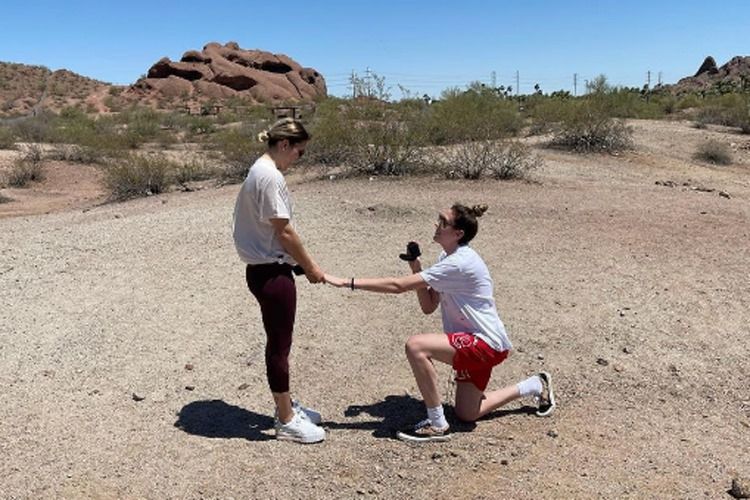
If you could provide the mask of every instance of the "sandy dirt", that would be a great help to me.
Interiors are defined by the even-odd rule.
[[[537,148],[547,164],[530,182],[456,181],[433,179],[316,180],[300,171],[288,177],[296,202],[296,224],[308,248],[325,270],[344,276],[395,275],[408,270],[396,256],[410,238],[422,241],[426,263],[434,261],[439,248],[428,244],[438,209],[457,201],[490,205],[473,245],[486,260],[495,280],[495,297],[517,351],[493,373],[490,388],[512,383],[543,368],[554,374],[559,408],[552,418],[533,417],[528,401],[514,404],[472,425],[459,425],[451,443],[414,446],[394,440],[394,430],[423,416],[423,405],[402,350],[409,334],[440,331],[439,315],[423,316],[413,295],[386,296],[298,282],[299,305],[292,362],[294,395],[322,412],[329,439],[324,444],[305,446],[275,441],[263,363],[264,336],[257,307],[244,284],[244,271],[231,242],[231,216],[238,185],[102,205],[96,199],[34,211],[34,196],[1,205],[0,232],[0,497],[13,498],[725,498],[733,477],[750,477],[750,342],[750,155],[745,147],[750,139],[723,129],[696,130],[687,123],[636,121],[636,151],[618,156],[580,156]],[[697,142],[711,136],[733,144],[736,164],[726,168],[700,164],[690,158]],[[446,398],[453,396],[449,368],[440,366],[441,387]],[[21,206],[13,217],[8,206]]]

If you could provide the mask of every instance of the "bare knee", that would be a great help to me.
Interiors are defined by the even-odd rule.
[[[418,337],[410,337],[405,344],[405,350],[406,356],[410,359],[416,359],[422,355],[422,350],[419,341]]]

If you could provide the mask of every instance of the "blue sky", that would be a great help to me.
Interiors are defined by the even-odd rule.
[[[546,1],[416,0],[359,2],[355,0],[285,1],[276,0],[232,2],[133,0],[121,2],[77,0],[37,1],[4,0],[0,20],[0,61],[43,65],[53,69],[65,68],[88,77],[119,84],[131,84],[163,55],[177,61],[185,51],[202,48],[209,41],[237,41],[241,47],[286,54],[304,66],[314,67],[326,77],[330,94],[344,95],[351,91],[347,80],[353,71],[363,77],[368,69],[383,77],[397,98],[399,83],[415,94],[439,95],[441,90],[478,80],[490,84],[494,71],[496,85],[514,85],[518,71],[521,92],[530,92],[537,82],[545,92],[560,89],[573,91],[573,74],[578,73],[578,93],[582,92],[584,81],[604,73],[612,84],[642,87],[650,70],[652,82],[672,83],[694,73],[707,55],[712,55],[720,66],[736,55],[750,55],[750,1],[723,0],[711,9],[706,1],[688,0],[589,0]]]

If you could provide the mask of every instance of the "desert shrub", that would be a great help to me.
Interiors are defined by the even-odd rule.
[[[516,103],[499,95],[490,89],[475,88],[465,91],[453,88],[444,91],[439,101],[430,105],[425,118],[425,125],[428,140],[431,144],[440,145],[475,140],[498,139],[516,135],[522,127],[522,122]]]
[[[570,113],[570,108],[574,102],[570,99],[548,97],[550,98],[535,99],[528,108],[527,113],[531,121],[529,132],[532,135],[544,134],[554,130],[554,126]]]
[[[153,109],[140,107],[134,107],[120,113],[118,119],[120,123],[124,124],[125,128],[123,136],[125,144],[131,149],[135,149],[147,142],[156,141],[162,139],[160,132],[161,114]]]
[[[105,162],[107,157],[107,153],[104,149],[88,146],[83,146],[76,144],[60,144],[45,154],[47,158],[53,160],[65,161],[74,163],[89,164],[101,164]]]
[[[348,153],[347,163],[350,168],[349,173],[355,175],[408,175],[417,172],[421,165],[421,155],[420,151],[421,139],[419,132],[411,129],[408,124],[392,120],[381,122],[366,122],[354,130],[352,146]]]
[[[448,178],[478,179],[487,176],[503,180],[525,178],[532,170],[542,166],[542,161],[530,151],[528,147],[517,141],[496,141],[484,140],[464,143],[446,147],[439,153],[435,159],[439,170]]]
[[[260,127],[247,125],[241,127],[222,130],[212,135],[210,139],[209,146],[219,153],[225,166],[221,172],[221,177],[230,182],[243,181],[252,162],[265,151],[266,146],[257,140],[257,135],[260,131]]]
[[[598,101],[584,100],[574,104],[556,127],[551,145],[581,153],[594,152],[616,152],[632,148],[632,130],[621,120],[610,116],[605,108]]]
[[[164,191],[169,184],[171,172],[175,170],[175,164],[162,154],[150,155],[140,155],[132,153],[113,162],[106,167],[104,179],[112,197],[117,200],[121,200],[160,193]]]
[[[313,162],[328,165],[337,165],[345,162],[353,142],[353,120],[348,115],[350,103],[338,98],[328,98],[320,103],[317,107],[310,128],[313,139],[306,149],[306,158]]]
[[[0,149],[10,150],[15,148],[15,135],[12,130],[8,127],[4,126],[0,126]]]
[[[750,119],[750,99],[742,94],[726,94],[718,96],[711,96],[704,101],[703,105],[694,112],[693,118],[695,122],[701,122],[705,124],[712,124],[742,128],[743,124]]]
[[[13,201],[12,198],[6,196],[1,193],[0,194],[0,204],[7,203]]]
[[[732,152],[729,146],[726,144],[716,140],[709,140],[699,144],[695,153],[694,157],[699,160],[708,162],[717,165],[728,165],[732,163]]]
[[[31,142],[35,143],[42,142],[54,142],[54,128],[52,124],[53,116],[47,113],[43,113],[36,116],[23,119],[16,122],[12,125],[12,129],[15,135],[19,138],[21,142]]]
[[[25,187],[28,183],[42,181],[45,177],[43,165],[43,150],[36,144],[25,147],[22,156],[14,160],[11,168],[6,175],[6,185],[14,187]]]
[[[172,173],[173,181],[179,184],[183,184],[187,182],[205,180],[213,177],[215,173],[213,169],[204,163],[194,160],[192,160],[185,163],[175,165]]]
[[[504,180],[526,178],[531,171],[540,167],[543,165],[543,161],[537,156],[525,145],[517,141],[511,141],[494,162],[488,164],[489,175],[494,178]]]
[[[360,99],[353,101],[331,98],[318,104],[315,115],[310,126],[313,139],[307,147],[306,161],[331,165],[340,165],[344,167],[343,175],[406,175],[416,172],[421,166],[420,148],[425,142],[424,124],[420,120],[421,108],[405,105],[396,105],[372,99]]]

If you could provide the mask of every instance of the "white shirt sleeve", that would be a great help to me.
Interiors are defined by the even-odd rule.
[[[291,212],[289,204],[289,196],[286,184],[282,176],[265,180],[259,188],[259,214],[261,219],[267,221],[271,219],[291,219]]]
[[[456,292],[466,288],[466,280],[461,268],[459,258],[454,254],[446,257],[427,269],[420,272],[422,279],[432,288],[438,292],[442,293],[447,292]]]

